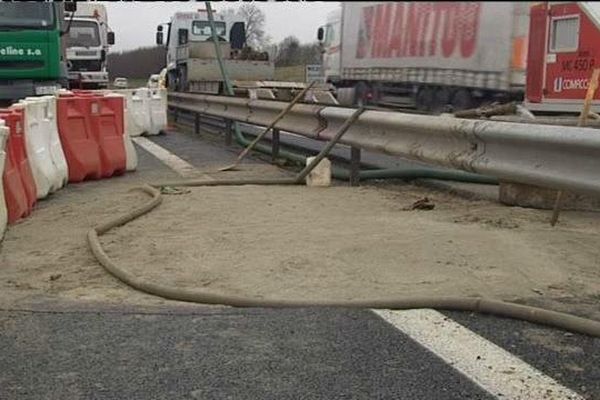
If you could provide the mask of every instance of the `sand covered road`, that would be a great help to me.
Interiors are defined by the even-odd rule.
[[[191,188],[186,194],[165,195],[163,204],[151,213],[104,236],[102,241],[108,254],[131,271],[149,280],[182,287],[201,288],[210,292],[274,298],[353,299],[432,294],[481,296],[529,302],[546,302],[556,309],[568,310],[576,304],[585,315],[598,317],[597,304],[600,287],[600,251],[597,245],[600,234],[600,214],[565,211],[558,227],[551,228],[547,222],[549,212],[504,206],[486,201],[465,200],[452,195],[411,185],[388,185],[381,187],[372,185],[355,188],[340,186],[325,188],[252,186]],[[127,191],[132,182],[124,180],[113,184],[102,182],[68,188],[27,220],[10,229],[0,251],[0,299],[1,303],[31,302],[48,296],[76,300],[144,304],[162,303],[166,301],[134,291],[108,275],[89,253],[84,234],[92,224],[129,209],[145,198],[141,193]],[[434,210],[405,210],[406,206],[426,196],[435,204]]]

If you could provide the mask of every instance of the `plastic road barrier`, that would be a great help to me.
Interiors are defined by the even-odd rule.
[[[124,109],[124,126],[123,143],[125,148],[126,158],[126,171],[134,171],[137,167],[138,160],[136,151],[129,132],[129,125],[131,122],[128,116],[130,108],[129,107],[129,103],[127,95],[123,93],[110,93],[105,96],[108,97],[118,97],[123,99]]]
[[[57,101],[58,128],[60,140],[62,145],[68,166],[69,182],[80,182],[87,179],[99,179],[101,176],[101,165],[99,151],[99,146],[92,131],[91,120],[89,115],[89,111],[91,107],[89,98],[64,92],[66,93],[61,93]]]
[[[11,165],[14,165],[23,190],[25,194],[26,202],[26,207],[29,211],[24,215],[28,215],[33,208],[37,200],[37,193],[35,181],[31,169],[26,149],[23,127],[19,113],[10,113],[5,115],[0,114],[0,121],[4,121],[9,130],[9,134],[5,148],[7,155],[7,160],[10,160]]]
[[[126,142],[124,136],[124,97],[120,95],[104,94],[109,92],[74,91],[61,93],[58,99],[58,119],[59,135],[66,157],[69,168],[69,182],[80,182],[87,179],[97,179],[121,174],[125,172],[127,168]],[[130,158],[130,166],[136,167],[137,157],[132,154]]]
[[[102,177],[110,177],[114,175],[120,175],[126,171],[126,152],[123,138],[124,132],[124,100],[122,96],[94,96],[90,103],[90,116],[92,124],[92,131],[99,146]]]
[[[14,159],[14,141],[11,143],[10,128],[6,126],[4,120],[0,118],[0,139],[6,142],[2,149],[3,161],[0,165],[3,169],[2,180],[2,200],[1,204],[6,212],[7,222],[12,223],[30,214],[31,208],[27,193],[24,187],[20,171],[17,164]],[[33,193],[35,197],[35,184],[33,184],[34,189]],[[1,135],[6,135],[6,138],[2,138]]]
[[[68,181],[68,167],[59,137],[57,125],[57,109],[55,96],[43,96],[41,97],[28,97],[20,101],[25,107],[25,121],[26,125],[25,130],[35,136],[42,136],[47,140],[51,158],[57,173],[61,181],[60,187],[64,187]]]
[[[7,207],[5,199],[3,183],[4,179],[0,183],[0,241],[4,236],[6,230],[8,217]],[[7,128],[2,120],[0,120],[0,174],[4,176],[4,169],[6,157],[5,146],[9,134]]]
[[[37,199],[46,198],[48,194],[54,192],[65,185],[63,165],[55,163],[52,155],[51,146],[51,135],[52,133],[44,130],[44,125],[40,120],[37,114],[41,105],[35,104],[39,101],[36,99],[30,99],[28,100],[22,100],[18,103],[12,105],[11,109],[18,113],[22,119],[19,123],[23,125],[24,140],[27,155],[36,187]]]
[[[167,127],[167,89],[151,89],[149,96],[149,111],[151,122],[149,130],[146,132],[150,135],[157,135]]]
[[[147,132],[151,129],[150,100],[150,91],[146,88],[139,88],[137,89],[127,89],[115,91],[115,93],[122,94],[126,98],[125,109],[125,122],[126,128],[125,133],[132,137],[139,136]]]
[[[37,188],[33,174],[25,143],[24,124],[22,110],[5,109],[0,111],[0,118],[9,129],[9,136],[7,140],[6,149],[8,165],[4,167],[7,169],[8,175],[2,177],[9,180],[5,184],[5,190],[15,190],[15,200],[10,199],[9,218],[9,222],[29,214],[37,199]],[[13,205],[16,210],[12,211]],[[15,169],[13,172],[13,165]]]

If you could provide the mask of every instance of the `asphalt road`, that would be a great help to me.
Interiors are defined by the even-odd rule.
[[[588,399],[600,399],[600,340],[518,321],[459,312],[447,312],[440,315],[455,332],[458,325],[470,334],[447,335],[440,324],[423,325],[422,314],[408,314],[403,326],[395,326],[369,310],[311,309],[242,309],[171,305],[158,308],[93,305],[41,301],[24,309],[0,310],[0,399],[479,399],[510,398],[567,399],[554,389],[525,397],[513,395],[537,378],[528,370],[518,367],[514,370],[495,369],[496,359],[480,364],[480,356],[469,358],[472,353],[485,355],[497,348],[506,353],[500,361],[512,363],[517,359],[546,377]],[[189,134],[170,134],[152,138],[154,142],[200,169],[216,161],[232,161],[239,149],[228,149],[214,141],[206,141]],[[152,156],[138,147],[141,171],[161,167]],[[453,357],[439,350],[440,344],[460,349]],[[508,374],[514,374],[513,387],[502,387]],[[429,344],[425,338],[437,333],[439,337]],[[248,163],[260,162],[251,158]]]

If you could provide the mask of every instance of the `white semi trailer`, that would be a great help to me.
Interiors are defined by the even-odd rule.
[[[347,104],[374,103],[384,105],[410,105],[424,111],[438,111],[469,108],[497,100],[522,99],[524,93],[530,2],[343,2],[341,8],[328,15],[327,23],[318,30],[318,38],[322,46],[324,71],[328,82],[336,86],[340,102]]]
[[[66,42],[66,52],[69,71],[69,83],[71,88],[90,89],[108,88],[109,78],[107,67],[107,55],[110,47],[115,41],[114,33],[110,30],[105,6],[96,2],[77,2],[78,6],[74,15],[66,15],[66,24],[71,26]]]

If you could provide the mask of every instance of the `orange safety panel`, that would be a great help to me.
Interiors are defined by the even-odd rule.
[[[92,128],[100,148],[100,156],[102,175],[104,177],[123,174],[126,170],[126,155],[123,137],[124,133],[124,99],[121,97],[101,97],[90,100],[91,112]]]
[[[122,97],[107,97],[96,92],[84,91],[73,91],[73,93],[61,95],[57,102],[57,111],[59,135],[68,165],[70,182],[80,182],[87,179],[98,179],[124,173],[126,169],[126,156],[123,138],[124,132],[124,103]]]
[[[101,176],[101,168],[99,152],[99,146],[92,131],[90,112],[90,103],[89,99],[78,96],[62,95],[57,100],[57,122],[60,140],[67,163],[69,175],[69,182],[80,182],[87,179],[99,179]]]
[[[6,157],[3,181],[5,198],[8,214],[8,224],[14,223],[21,218],[28,216],[31,212],[36,202],[37,196],[35,184],[28,160],[23,134],[24,123],[22,110],[0,109],[0,118],[4,120],[9,129],[9,134],[6,145]]]

